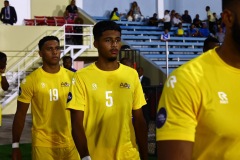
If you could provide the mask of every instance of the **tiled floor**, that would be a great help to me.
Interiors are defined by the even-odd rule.
[[[12,124],[14,116],[15,115],[3,115],[2,118],[2,126],[0,126],[0,145],[5,144],[11,144],[12,142]],[[24,128],[22,134],[21,138],[20,143],[31,143],[31,128],[32,124],[31,115],[27,115]]]

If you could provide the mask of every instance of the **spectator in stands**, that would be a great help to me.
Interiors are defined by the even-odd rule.
[[[194,24],[196,28],[201,28],[202,26],[202,20],[200,20],[199,15],[200,14],[196,14],[195,18],[193,20],[193,24]]]
[[[170,160],[195,160],[199,159],[206,160],[217,160],[222,159],[237,160],[240,156],[239,150],[240,142],[240,131],[238,127],[240,122],[239,93],[240,85],[239,81],[240,77],[240,34],[239,30],[240,26],[239,20],[240,10],[240,4],[238,0],[222,0],[223,14],[223,22],[226,26],[226,33],[224,43],[219,47],[208,51],[178,68],[171,73],[164,87],[158,107],[157,112],[157,120],[156,124],[157,128],[156,134],[158,154],[159,159]]]
[[[166,29],[165,28],[164,33],[161,34],[160,40],[165,42],[169,40],[170,39],[170,35],[168,29]]]
[[[196,25],[192,24],[191,24],[189,29],[188,30],[188,36],[191,37],[199,37],[200,36],[199,29],[194,26]]]
[[[214,34],[214,36],[216,32],[215,31],[215,19],[212,12],[210,11],[210,7],[208,6],[207,5],[205,9],[207,13],[207,14],[208,30],[209,28],[210,33]]]
[[[182,24],[182,21],[181,16],[177,13],[175,13],[175,14],[171,22],[172,22],[173,26],[177,27],[177,25],[178,27],[181,22]]]
[[[171,10],[170,15],[170,21],[172,22],[174,17],[175,17],[176,10],[175,12],[175,10]]]
[[[119,21],[120,19],[121,14],[118,12],[118,8],[116,6],[111,13],[110,16],[110,20],[115,21]]]
[[[101,160],[126,159],[140,159],[145,160],[148,158],[147,145],[147,130],[146,123],[144,119],[141,107],[146,104],[140,82],[136,70],[121,64],[116,60],[121,47],[121,28],[116,22],[108,20],[110,21],[101,21],[95,24],[93,28],[94,44],[98,51],[98,60],[87,67],[84,68],[75,73],[73,79],[75,80],[71,87],[69,95],[67,107],[71,111],[72,127],[72,134],[77,148],[82,159],[86,159]],[[134,120],[132,121],[132,115]]]
[[[83,34],[83,27],[78,25],[83,24],[84,24],[83,19],[79,17],[77,17],[76,19],[75,17],[74,24],[76,24],[76,26],[73,26],[73,32],[76,34]],[[74,46],[75,45],[82,45],[83,43],[83,35],[72,35],[73,39]]]
[[[5,53],[1,52],[0,53],[0,74],[1,74],[0,78],[1,88],[5,91],[7,91],[9,87],[9,84],[6,78],[6,74],[5,74],[7,62],[7,57]],[[0,125],[1,127],[2,119],[2,110],[1,112],[2,107],[0,103]]]
[[[144,19],[144,17],[141,12],[140,7],[139,7],[137,2],[135,0],[132,4],[131,9],[133,12],[133,20],[136,21],[143,21]]]
[[[154,13],[152,17],[149,18],[149,20],[148,25],[151,26],[158,26],[159,20],[157,16],[157,13]]]
[[[200,36],[204,37],[208,37],[210,34],[210,32],[208,28],[206,23],[203,23],[202,29],[201,27],[199,30],[199,32]],[[214,36],[213,34],[212,36]]]
[[[189,14],[188,10],[185,10],[183,15],[182,16],[182,21],[183,23],[187,23],[191,24],[192,23],[192,19],[190,15]]]
[[[176,36],[184,36],[184,30],[181,22],[180,24],[179,22],[178,27],[175,33]]]
[[[1,10],[0,15],[0,19],[4,24],[8,24],[12,25],[17,22],[17,15],[16,11],[14,7],[9,5],[9,1],[7,0],[4,1],[4,6]]]
[[[129,11],[127,14],[127,20],[129,21],[133,21],[133,12],[134,11],[130,10]]]
[[[17,110],[13,120],[12,133],[12,159],[17,160],[21,159],[21,152],[19,144],[22,132],[24,128],[24,124],[27,112],[31,102],[32,126],[32,160],[47,160],[60,159],[79,160],[79,155],[75,146],[71,133],[71,122],[70,112],[66,110],[66,104],[70,85],[72,82],[72,77],[74,73],[60,66],[59,64],[61,52],[60,47],[60,42],[58,38],[54,36],[46,36],[39,41],[39,54],[42,59],[43,65],[34,71],[23,80],[19,89],[19,95],[17,99]]]
[[[216,37],[222,45],[223,41],[224,42],[225,37],[225,33],[223,31],[222,27],[218,27],[218,32],[216,33]]]
[[[130,67],[133,68],[134,68],[134,66],[133,62],[130,58],[124,57],[120,59],[120,63]]]
[[[74,20],[77,16],[78,18],[78,12],[79,14],[78,7],[77,8],[76,4],[75,0],[71,0],[70,4],[67,6],[64,14],[65,19],[71,19]]]
[[[170,11],[169,10],[165,10],[163,19],[160,19],[160,21],[164,23],[164,30],[167,29],[168,29],[169,32],[171,29],[171,18],[169,14]]]
[[[220,44],[219,40],[214,37],[210,36],[209,37],[205,39],[203,48],[203,52],[205,52],[218,46],[220,46]]]
[[[64,68],[65,68],[73,72],[76,72],[77,70],[73,68],[72,67],[73,64],[72,63],[73,61],[71,57],[69,56],[65,56],[61,59],[63,60],[63,64]]]

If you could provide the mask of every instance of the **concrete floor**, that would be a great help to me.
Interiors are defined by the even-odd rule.
[[[0,145],[7,144],[11,144],[12,142],[12,124],[14,116],[15,115],[3,115],[2,118],[2,126],[0,126]],[[32,124],[31,115],[27,115],[24,128],[22,134],[20,141],[20,143],[31,143],[31,128]]]

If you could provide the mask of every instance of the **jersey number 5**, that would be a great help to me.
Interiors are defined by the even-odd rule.
[[[113,103],[113,99],[112,95],[111,97],[112,91],[106,91],[105,96],[106,94],[106,106],[108,107],[112,107]]]
[[[49,93],[50,97],[50,101],[58,101],[59,97],[58,93],[58,89],[50,89],[49,91],[50,95]]]

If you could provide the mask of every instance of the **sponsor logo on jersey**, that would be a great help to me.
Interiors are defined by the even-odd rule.
[[[61,85],[61,87],[69,87],[70,85],[70,83],[66,82],[62,82]]]
[[[176,77],[177,76],[170,76],[168,79],[167,83],[167,87],[175,88],[174,87],[176,86],[174,84],[177,82]]]
[[[227,94],[223,92],[218,92],[218,95],[220,99],[220,104],[228,104],[228,101]]]
[[[72,78],[72,83],[74,86],[76,81],[75,78]]]
[[[160,109],[157,114],[156,121],[156,126],[157,128],[161,128],[165,123],[167,118],[167,113],[165,108],[163,107],[161,108]]]
[[[120,86],[120,88],[125,88],[130,89],[130,84],[126,83],[121,83]]]
[[[41,84],[42,89],[43,87],[44,89],[46,85],[43,81]]]
[[[68,94],[67,103],[72,100],[72,93],[70,91]]]
[[[94,90],[98,90],[96,89],[98,88],[96,83],[93,83],[92,85],[92,89]]]

